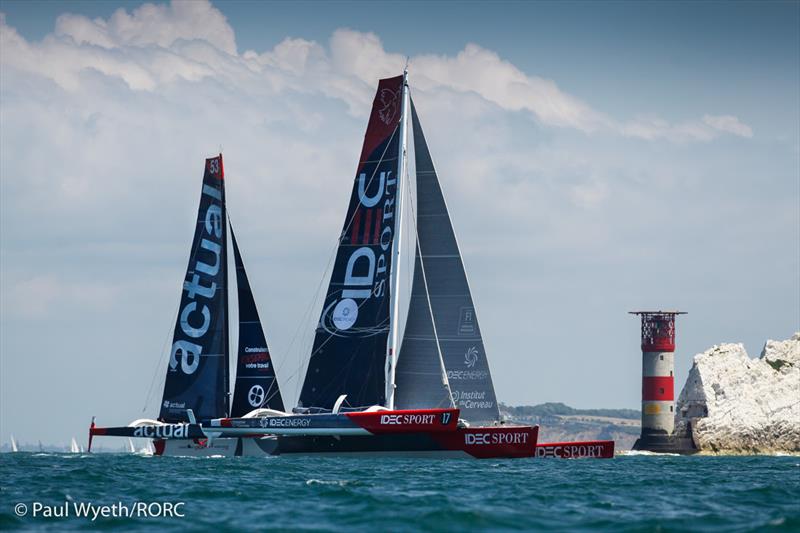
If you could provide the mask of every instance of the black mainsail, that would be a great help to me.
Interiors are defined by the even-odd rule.
[[[197,419],[208,419],[227,416],[229,387],[228,366],[227,247],[226,214],[223,164],[221,155],[206,159],[202,190],[196,226],[175,329],[159,418],[167,422],[187,421],[187,409],[192,409]]]
[[[390,279],[394,241],[396,232],[397,178],[402,102],[403,76],[380,80],[372,109],[332,272],[299,401],[300,407],[332,408],[340,395],[346,394],[350,406],[369,406],[385,403],[387,343],[390,326]]]
[[[396,372],[396,407],[402,409],[450,406],[450,401],[442,372],[442,363],[445,367],[453,402],[461,411],[461,417],[472,423],[497,421],[500,417],[491,376],[468,282],[453,228],[418,116],[412,100],[411,104],[416,170],[416,214],[417,248],[409,311]]]
[[[231,226],[231,237],[234,255],[237,285],[239,325],[237,371],[231,413],[231,417],[240,417],[257,408],[268,408],[284,412],[284,406],[270,354],[251,289],[233,229]]]

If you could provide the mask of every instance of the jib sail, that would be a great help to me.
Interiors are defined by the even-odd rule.
[[[300,406],[330,409],[341,394],[347,394],[348,405],[355,407],[383,404],[385,400],[385,366],[390,318],[390,281],[392,249],[395,233],[398,158],[403,76],[380,80],[374,101],[346,216],[305,379],[299,401]]]
[[[228,375],[227,244],[226,217],[223,162],[221,153],[218,157],[206,159],[202,190],[195,233],[183,288],[177,321],[175,327],[160,413],[160,418],[168,423],[187,420],[187,409],[192,409],[198,420],[228,416]]]
[[[446,205],[417,114],[412,101],[411,105],[416,169],[416,207],[417,249],[409,312],[396,371],[396,406],[402,409],[448,406],[450,402],[443,380],[439,351],[445,367],[454,404],[461,410],[461,417],[470,422],[487,422],[499,420],[499,413],[492,380],[466,274]]]
[[[240,417],[257,408],[267,408],[284,411],[284,407],[275,372],[263,330],[237,242],[231,226],[231,235],[235,264],[237,284],[239,328],[237,369],[231,413],[231,417]]]

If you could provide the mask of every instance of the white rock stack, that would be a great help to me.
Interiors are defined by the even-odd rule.
[[[767,341],[759,359],[750,359],[742,344],[721,344],[695,356],[693,366],[678,399],[675,420],[676,432],[689,431],[698,450],[714,452],[769,453],[784,451],[800,452],[800,333],[795,333],[791,339],[783,341]]]

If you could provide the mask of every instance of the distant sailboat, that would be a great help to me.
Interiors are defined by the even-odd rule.
[[[70,448],[70,453],[81,453],[81,451],[79,447],[75,438],[74,437],[71,439]]]
[[[20,451],[18,449],[17,443],[14,438],[13,433],[10,437],[10,440],[11,452],[16,452]]]

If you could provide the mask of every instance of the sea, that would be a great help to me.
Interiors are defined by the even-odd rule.
[[[20,452],[0,454],[0,530],[49,531],[96,529],[119,531],[232,531],[247,530],[270,531],[654,531],[800,531],[800,456],[710,456],[622,455],[605,460],[521,459],[512,460],[374,459],[309,457],[223,458],[180,458],[141,456],[133,454],[72,454]]]

